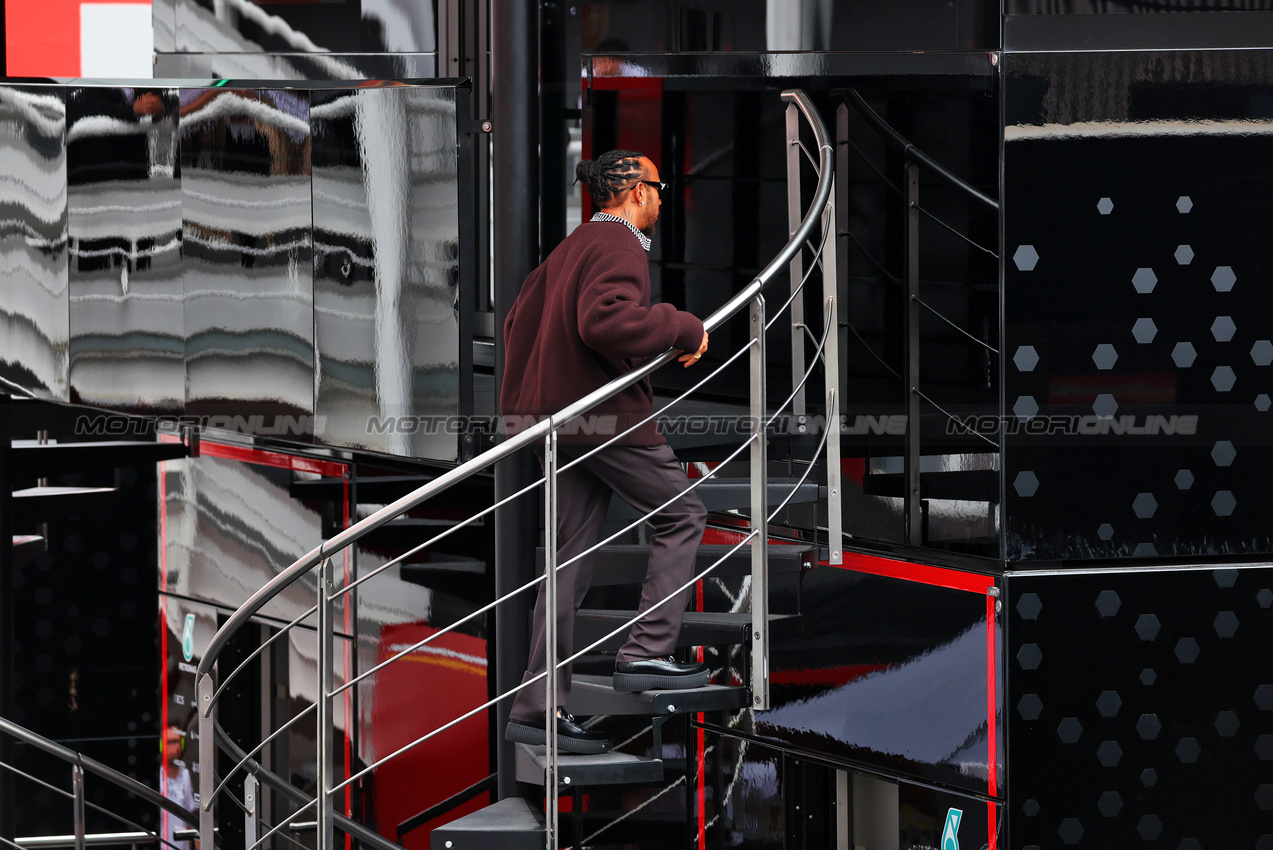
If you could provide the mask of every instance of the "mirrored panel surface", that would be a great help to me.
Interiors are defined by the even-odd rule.
[[[4,269],[0,290],[0,388],[27,393],[53,400],[67,400],[68,356],[67,221],[65,126],[66,112],[63,90],[55,86],[0,87],[0,205],[5,211],[0,220],[0,268]]]
[[[330,0],[320,3],[256,2],[249,0],[176,0],[174,14],[176,50],[209,53],[292,53],[299,52],[398,53],[427,52],[435,50],[435,3],[404,0]]]
[[[67,89],[67,156],[70,316],[70,392],[73,401],[137,413],[179,413],[184,409],[185,386],[181,259],[181,198],[177,140],[178,91],[174,88],[93,87]]]
[[[459,399],[459,323],[456,308],[459,267],[454,89],[383,88],[357,91],[313,91],[314,172],[315,330],[318,354],[317,413],[323,424],[322,438],[335,444],[452,461],[457,455]]]
[[[314,373],[310,182],[309,93],[300,90],[181,89],[180,114],[186,349],[187,405],[189,414],[222,417],[218,427],[250,432],[257,426],[235,419],[250,412],[267,431],[282,422],[303,421],[312,414]],[[306,440],[304,432],[288,438]]]

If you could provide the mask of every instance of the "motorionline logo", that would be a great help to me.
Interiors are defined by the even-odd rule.
[[[247,415],[161,416],[151,418],[104,413],[80,415],[75,422],[75,436],[147,436],[153,431],[159,434],[179,436],[187,430],[196,429],[201,430],[216,429],[254,435],[286,437],[299,436],[321,436],[324,431],[326,417],[311,415],[276,415],[268,417],[262,414]]]

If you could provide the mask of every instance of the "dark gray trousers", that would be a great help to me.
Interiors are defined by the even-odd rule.
[[[695,492],[676,496],[690,484],[673,451],[666,445],[649,447],[615,446],[603,449],[558,476],[558,565],[599,543],[612,491],[643,514],[673,500],[651,517],[650,557],[639,609],[644,612],[693,578],[696,552],[705,526],[706,510]],[[618,651],[617,660],[636,660],[673,654],[691,589],[686,590],[634,625],[627,641]],[[598,553],[594,551],[558,571],[557,652],[559,661],[574,653],[574,617],[588,588]],[[546,670],[544,589],[541,584],[534,612],[528,667],[523,683]],[[509,716],[520,721],[542,718],[545,712],[545,684],[542,680],[521,690],[516,696]],[[557,704],[564,707],[569,692],[571,664],[558,671]],[[585,453],[585,448],[561,447],[558,468]]]

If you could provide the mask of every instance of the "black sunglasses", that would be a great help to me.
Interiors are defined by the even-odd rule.
[[[666,190],[669,184],[665,182],[645,180],[638,180],[633,185],[632,189],[638,184],[645,184],[657,188],[661,194]]]

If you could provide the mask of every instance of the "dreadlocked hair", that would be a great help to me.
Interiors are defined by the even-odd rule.
[[[582,160],[575,166],[576,181],[584,183],[593,198],[598,204],[605,205],[623,192],[631,188],[641,177],[641,153],[624,150],[614,150],[603,154],[594,160]]]

